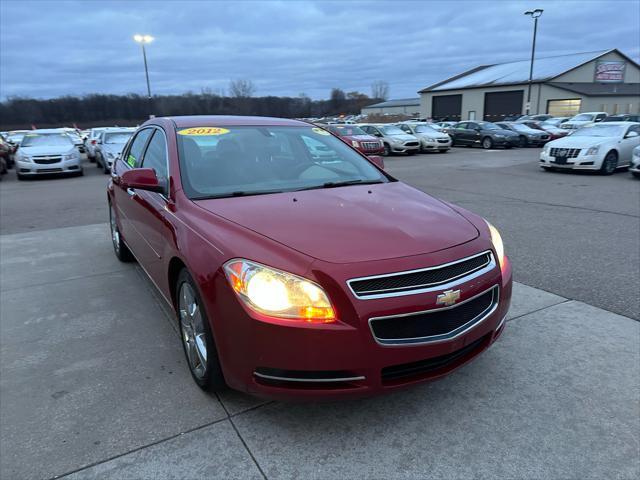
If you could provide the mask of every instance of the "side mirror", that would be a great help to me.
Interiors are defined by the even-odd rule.
[[[634,131],[631,131],[627,133],[624,138],[634,138],[639,136],[640,134],[638,132]]]
[[[367,157],[369,158],[368,159],[378,167],[383,170],[384,170],[385,166],[384,165],[384,160],[382,156],[376,155],[371,155]]]
[[[120,183],[123,188],[128,188],[144,190],[161,193],[164,192],[164,188],[160,183],[154,170],[150,168],[136,168],[125,171],[120,178]]]

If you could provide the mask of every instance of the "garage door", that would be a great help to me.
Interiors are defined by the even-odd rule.
[[[547,107],[547,113],[559,117],[572,117],[580,112],[581,103],[581,99],[559,99],[557,100],[549,100]]]
[[[444,120],[457,121],[461,120],[462,94],[450,95],[434,96],[432,99],[432,118],[440,120]]]
[[[484,120],[493,122],[503,120],[505,116],[518,115],[522,115],[524,90],[518,90],[516,91],[512,91],[485,93],[484,112]]]

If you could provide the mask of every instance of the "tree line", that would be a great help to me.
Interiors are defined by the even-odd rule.
[[[39,99],[20,97],[12,97],[0,103],[0,129],[5,130],[36,127],[73,126],[84,128],[106,124],[135,125],[144,121],[151,114],[157,116],[190,115],[255,115],[294,118],[323,117],[356,114],[365,106],[385,100],[389,90],[385,82],[375,82],[371,92],[381,96],[374,98],[358,91],[346,92],[339,88],[333,88],[327,100],[313,100],[304,94],[295,97],[253,96],[255,89],[251,81],[239,80],[230,83],[230,95],[218,94],[204,88],[200,93],[189,92],[181,95],[157,95],[150,98],[136,94],[119,95],[91,94],[82,97],[66,96],[49,99]]]

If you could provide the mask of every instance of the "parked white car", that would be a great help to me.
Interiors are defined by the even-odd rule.
[[[633,149],[640,144],[640,123],[634,122],[608,122],[582,128],[563,138],[552,141],[546,144],[540,155],[540,167],[546,170],[559,169],[597,170],[606,175],[610,175],[618,168],[628,166],[631,161]]]
[[[95,161],[96,155],[96,148],[97,142],[102,132],[109,127],[98,127],[91,129],[88,136],[85,141],[85,147],[88,159],[92,162]]]
[[[587,126],[600,122],[605,119],[609,115],[605,112],[584,112],[576,115],[567,121],[560,124],[560,128],[573,130]]]
[[[99,169],[101,166],[105,174],[110,173],[112,165],[121,153],[124,147],[136,129],[134,128],[110,128],[102,131],[102,132],[95,145],[95,149],[96,165]]]
[[[75,146],[72,138],[64,132],[47,130],[34,130],[25,134],[15,155],[15,166],[18,179],[22,180],[26,178],[44,174],[72,174],[83,175],[80,152]]]
[[[633,176],[640,179],[640,145],[635,147],[632,153],[632,157],[631,162],[629,169]]]
[[[405,132],[415,136],[420,140],[420,149],[422,152],[435,151],[446,153],[451,147],[451,137],[447,134],[433,128],[429,125],[425,123],[418,123],[404,122],[396,125]]]

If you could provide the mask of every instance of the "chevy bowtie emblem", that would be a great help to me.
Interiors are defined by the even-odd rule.
[[[455,304],[458,299],[459,301],[460,295],[460,290],[448,290],[437,296],[436,303],[440,305],[451,306]]]

